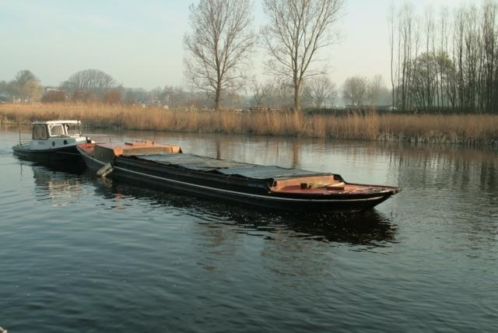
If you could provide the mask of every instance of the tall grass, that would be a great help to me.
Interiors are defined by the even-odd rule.
[[[26,124],[34,120],[65,119],[81,119],[89,128],[115,128],[132,130],[174,131],[208,133],[247,134],[274,136],[292,136],[326,138],[372,140],[479,144],[498,143],[498,115],[380,115],[375,113],[359,114],[350,114],[342,116],[332,115],[307,115],[275,111],[239,112],[230,110],[214,111],[179,109],[144,108],[135,106],[112,106],[100,104],[6,104],[0,106],[0,121],[5,122],[13,122]]]

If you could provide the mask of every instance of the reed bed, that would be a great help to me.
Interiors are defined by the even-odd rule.
[[[231,110],[213,111],[203,110],[181,109],[144,108],[137,106],[114,106],[99,104],[0,104],[0,120],[4,123],[14,123],[27,124],[35,120],[63,119],[81,119],[90,129],[111,128],[131,130],[173,131],[207,133],[246,134],[272,136],[291,136],[325,138],[438,143],[480,144],[498,144],[498,115],[380,115],[375,113],[365,114],[350,114],[342,116],[322,115],[310,115],[273,111],[239,112]]]

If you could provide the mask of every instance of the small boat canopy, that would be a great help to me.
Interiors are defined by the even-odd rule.
[[[53,121],[36,121],[32,123],[32,140],[46,140],[50,137],[79,137],[81,134],[80,128],[81,122],[77,120],[57,120]]]
[[[32,122],[33,125],[42,124],[48,125],[61,124],[67,124],[80,125],[81,123],[81,121],[77,120],[54,120],[50,121],[36,121]]]

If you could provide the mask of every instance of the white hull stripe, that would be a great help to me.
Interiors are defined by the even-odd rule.
[[[119,167],[113,167],[116,169],[125,172],[135,174],[140,176],[154,179],[176,184],[181,185],[217,192],[236,195],[239,196],[256,198],[262,200],[284,201],[287,202],[305,202],[328,203],[337,203],[360,202],[364,202],[375,201],[384,198],[384,195],[369,198],[347,199],[300,199],[271,196],[261,195],[243,192],[234,191],[207,186],[190,183],[157,176],[134,171]],[[99,163],[104,164],[99,161]]]

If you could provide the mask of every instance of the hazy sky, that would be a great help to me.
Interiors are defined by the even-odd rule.
[[[183,75],[183,37],[188,28],[189,6],[193,1],[169,0],[86,0],[82,1],[72,0],[0,0],[0,80],[11,80],[20,69],[29,69],[46,85],[58,85],[72,74],[82,69],[95,68],[107,72],[126,87],[143,87],[148,89],[166,85],[186,85]],[[372,76],[381,73],[387,82],[389,75],[388,13],[393,0],[345,0],[345,6],[335,30],[340,36],[337,43],[323,55],[327,60],[331,80],[341,86],[345,78],[354,75]],[[421,10],[426,7],[456,6],[460,2],[481,2],[477,0],[415,0],[414,7]],[[262,79],[271,79],[264,76],[262,62],[264,50],[257,49],[253,57],[254,68],[251,73]],[[260,1],[255,0],[255,26],[265,21]],[[394,0],[395,4],[402,1]]]

